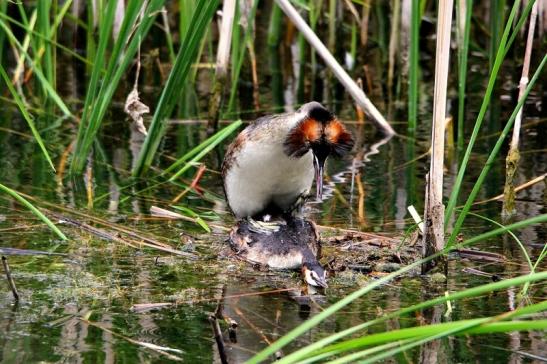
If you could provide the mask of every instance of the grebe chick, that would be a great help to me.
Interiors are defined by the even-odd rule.
[[[308,195],[315,177],[316,182],[317,200],[322,198],[324,164],[328,156],[342,157],[352,149],[354,142],[351,135],[334,115],[317,102],[311,102],[304,105],[296,112],[267,116],[261,118],[245,128],[228,148],[222,167],[222,173],[225,192],[229,206],[238,219],[250,217],[256,218],[265,213],[283,214],[290,213],[301,205]]]
[[[291,218],[284,222],[277,222],[277,229],[271,229],[266,233],[256,229],[254,224],[247,220],[240,220],[230,233],[230,245],[238,257],[253,264],[258,264],[274,269],[300,269],[304,282],[317,287],[327,287],[325,271],[316,258],[320,255],[320,245],[316,228],[312,222],[299,218]]]

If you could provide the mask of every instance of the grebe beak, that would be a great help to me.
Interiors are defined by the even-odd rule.
[[[322,199],[323,187],[323,181],[324,167],[325,159],[319,159],[317,155],[314,152],[313,157],[313,163],[315,171],[316,189],[316,197],[317,201]]]

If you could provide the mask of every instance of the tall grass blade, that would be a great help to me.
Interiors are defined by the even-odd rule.
[[[87,91],[77,137],[76,145],[70,169],[71,173],[79,173],[83,170],[83,166],[87,157],[86,145],[88,141],[86,137],[89,135],[90,123],[88,120],[88,115],[91,111],[97,94],[97,89],[99,86],[99,79],[106,55],[107,46],[110,38],[110,34],[112,30],[116,6],[116,1],[109,1],[103,18],[103,22],[100,31],[98,47],[94,55],[95,63],[93,67]]]
[[[411,0],[411,4],[410,37],[409,67],[408,84],[408,128],[411,132],[415,130],[418,119],[418,74],[420,71],[419,65],[420,51],[420,23],[421,21],[420,0]]]
[[[84,106],[84,113],[81,121],[71,167],[71,174],[81,174],[85,165],[85,162],[109,105],[119,83],[133,59],[143,39],[148,32],[164,3],[164,0],[151,0],[146,8],[142,10],[143,0],[136,0],[128,3],[125,12],[124,18],[117,38],[110,56],[106,72],[102,80],[100,90],[98,86],[97,81],[100,69],[95,66],[93,70],[92,77]],[[112,27],[112,20],[114,9],[110,9],[110,4],[107,13],[102,19],[109,24],[108,29],[101,32],[96,58],[99,58],[99,54],[105,55],[104,44],[100,41],[105,38],[104,42],[108,41]]]
[[[23,117],[27,123],[31,131],[43,154],[51,168],[55,173],[55,168],[47,150],[39,133],[34,123],[33,119],[27,111],[27,108],[23,101],[13,86],[9,77],[1,64],[0,65],[0,74],[9,90]]]
[[[72,116],[71,112],[62,100],[61,98],[40,69],[39,66],[34,63],[25,49],[24,45],[21,45],[9,27],[4,21],[0,19],[0,27],[4,30],[5,34],[11,43],[15,45],[16,47],[21,53],[25,58],[30,67],[39,80],[41,85],[44,89],[46,94],[52,99],[66,116]]]
[[[48,82],[56,90],[55,73],[55,69],[51,44],[41,39],[38,41],[39,51],[36,55],[35,64],[41,64],[42,66],[43,72]],[[37,6],[37,31],[42,34],[46,35],[48,38],[52,36],[50,29],[50,13],[52,5],[50,1],[38,1]],[[43,57],[41,57],[43,62],[40,62],[40,57],[43,52]]]
[[[199,0],[193,17],[184,41],[181,46],[174,64],[160,98],[145,140],[136,163],[133,170],[133,176],[141,176],[147,171],[151,164],[161,139],[165,131],[165,120],[172,112],[176,103],[176,99],[187,76],[197,53],[202,39],[205,33],[206,28],[210,22],[218,6],[219,0]]]
[[[67,238],[48,218],[33,205],[27,200],[20,195],[14,190],[6,186],[0,184],[0,190],[8,194],[14,198],[31,211],[35,215],[41,220],[54,232],[63,240],[67,240]]]
[[[228,103],[227,110],[228,113],[232,112],[234,108],[235,99],[237,95],[237,88],[239,84],[239,77],[244,60],[246,46],[251,39],[251,35],[253,34],[251,22],[254,22],[256,11],[260,0],[254,0],[246,23],[248,23],[243,35],[243,40],[237,39],[237,42],[235,38],[239,36],[240,31],[236,25],[234,32],[233,54],[232,57],[233,62],[232,65],[232,81]],[[240,11],[236,10],[236,21],[239,21],[239,17],[241,16]]]
[[[475,329],[480,328],[488,333],[488,323],[502,320],[506,320],[513,317],[518,317],[527,314],[538,312],[547,308],[547,302],[543,302],[538,304],[537,304],[501,314],[497,316],[489,318],[481,318],[481,319],[458,322],[456,327],[447,329],[436,334],[429,334],[425,337],[416,341],[406,344],[396,348],[385,351],[362,362],[363,363],[373,363],[412,348],[434,340],[461,333]],[[528,322],[523,323],[529,325],[529,327],[536,327],[540,330],[545,328],[546,320],[540,320],[538,327]],[[511,331],[518,331],[517,328],[522,326],[517,324],[513,324],[513,327],[502,327]],[[500,326],[494,329],[500,330]],[[525,326],[522,330],[528,330]]]
[[[0,13],[0,19],[3,19],[10,23],[18,26],[28,34],[41,39],[47,42],[71,56],[75,58],[79,61],[90,66],[94,64],[93,62],[82,56],[73,50],[68,48],[62,44],[50,39],[45,35],[40,33],[35,30],[30,26],[16,20],[1,12]],[[58,28],[60,23],[62,20],[64,12],[63,13],[64,8],[63,8],[57,18],[55,22],[52,26],[52,30]],[[0,40],[5,38],[4,32],[0,32]],[[2,49],[0,49],[0,56],[2,53]],[[25,47],[24,43],[22,47]],[[1,58],[0,61],[1,64]]]
[[[452,245],[456,241],[456,237],[459,233],[465,219],[479,191],[499,152],[506,137],[514,123],[515,119],[527,98],[529,93],[535,84],[547,61],[547,55],[545,55],[540,63],[522,96],[505,126],[490,154],[481,172],[474,185],[472,190],[469,194],[465,204],[457,218],[456,222],[447,244],[448,246]]]
[[[180,165],[185,164],[182,168],[177,171],[169,180],[172,181],[176,180],[179,176],[189,169],[191,166],[202,158],[236,130],[242,125],[242,120],[237,120],[215,134],[185,154],[164,171],[164,173],[168,173],[179,167]]]
[[[458,10],[458,48],[458,99],[457,144],[458,151],[463,151],[464,139],[465,106],[468,56],[469,43],[471,23],[471,19],[473,0],[457,0],[459,4],[457,8]]]
[[[0,64],[3,64],[4,48],[5,35],[4,32],[0,32]],[[0,2],[0,15],[3,17],[7,16],[7,7],[8,3],[7,1],[4,1]]]
[[[452,188],[452,192],[446,207],[445,214],[445,223],[449,220],[457,203],[458,198],[468,162],[473,148],[490,102],[495,82],[500,68],[505,55],[507,41],[513,20],[520,4],[520,0],[516,0],[514,4],[506,24],[505,29],[500,42],[494,64],[489,78],[487,87],[480,110],[475,123],[472,134],[468,142],[468,145],[460,165],[456,179]],[[518,29],[513,30],[518,32]]]

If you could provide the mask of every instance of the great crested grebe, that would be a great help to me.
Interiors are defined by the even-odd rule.
[[[317,260],[321,249],[317,232],[314,223],[300,218],[290,218],[286,222],[278,223],[276,230],[271,230],[266,235],[264,232],[255,230],[253,225],[247,220],[240,220],[230,233],[230,245],[239,257],[249,262],[267,266],[273,269],[301,269],[303,280],[313,286],[327,288],[326,272]]]
[[[237,218],[258,217],[262,214],[274,213],[291,213],[309,193],[315,176],[318,200],[322,197],[324,164],[328,156],[342,157],[352,149],[354,143],[351,135],[334,115],[317,102],[311,102],[304,105],[296,112],[262,117],[242,131],[228,148],[222,167],[222,173],[225,191],[229,206]]]
[[[230,234],[230,244],[237,254],[246,260],[268,266],[275,269],[292,269],[301,268],[304,281],[313,286],[326,287],[325,271],[317,259],[319,240],[313,223],[294,216],[293,212],[298,210],[308,196],[315,177],[317,200],[322,198],[324,164],[328,156],[342,157],[352,149],[354,143],[351,135],[334,115],[317,102],[309,102],[295,112],[262,117],[244,129],[229,147],[222,166],[224,188],[229,206],[239,221]],[[274,216],[274,221],[270,222],[266,216]]]

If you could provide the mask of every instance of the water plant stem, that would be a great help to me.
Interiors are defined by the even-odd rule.
[[[504,200],[502,210],[502,215],[507,216],[511,216],[516,212],[515,207],[515,197],[514,176],[517,171],[520,157],[519,152],[519,139],[523,110],[523,106],[518,112],[516,116],[510,147],[506,159],[506,177],[504,189]],[[531,57],[536,21],[538,10],[538,1],[533,6],[530,18],[528,33],[525,51],[521,78],[519,82],[519,100],[523,97],[528,81]]]
[[[409,71],[408,100],[408,128],[410,131],[414,131],[417,125],[418,103],[419,102],[418,87],[419,59],[419,30],[421,19],[420,0],[411,0],[411,21],[410,32]]]
[[[458,0],[457,12],[458,18],[458,101],[457,139],[457,150],[462,152],[464,144],[465,98],[467,75],[468,55],[471,21],[471,17],[473,4],[473,0]]]
[[[451,30],[453,7],[453,0],[448,0],[439,3],[437,22],[437,35],[433,110],[432,137],[431,141],[432,149],[429,176],[427,181],[425,201],[426,201],[424,216],[425,226],[425,231],[423,239],[423,258],[440,251],[444,248],[444,209],[443,200],[444,154],[446,103],[449,63]],[[422,265],[422,273],[426,273],[438,263],[444,264],[443,271],[447,270],[446,260],[442,258]]]

